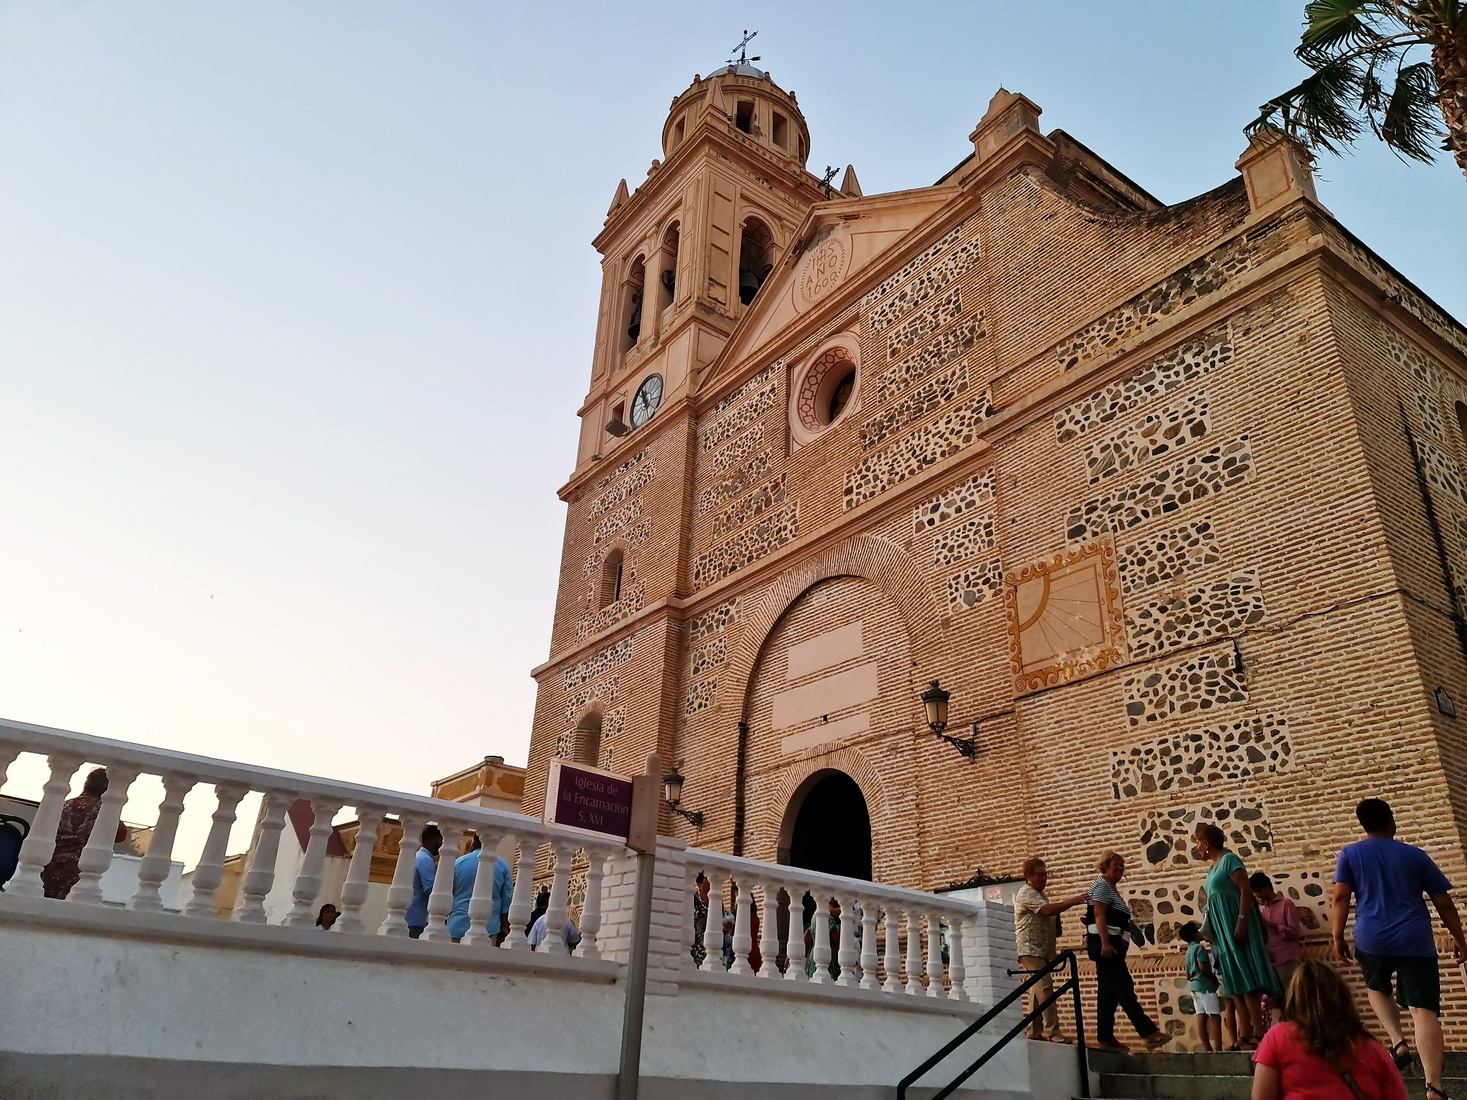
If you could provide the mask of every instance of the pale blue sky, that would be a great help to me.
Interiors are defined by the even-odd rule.
[[[667,106],[694,76],[722,63],[746,26],[775,81],[797,92],[813,134],[812,169],[854,162],[867,194],[929,184],[966,154],[967,136],[1000,83],[1040,103],[1046,128],[1061,126],[1167,202],[1180,201],[1229,180],[1255,106],[1299,75],[1291,56],[1303,2],[803,3],[709,5],[291,2],[0,1],[0,715],[412,791],[490,752],[523,762],[534,694],[528,670],[546,658],[564,512],[554,492],[573,465],[577,409],[588,374],[600,266],[590,245],[620,177],[636,186],[655,155]],[[1467,315],[1467,184],[1450,164],[1407,166],[1369,144],[1354,157],[1321,162],[1320,197],[1349,227],[1457,316]]]

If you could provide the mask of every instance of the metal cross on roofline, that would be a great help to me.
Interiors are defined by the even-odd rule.
[[[831,197],[833,176],[837,173],[837,169],[831,166],[827,166],[825,173],[819,182],[823,185],[825,192],[825,197],[828,201]]]
[[[746,50],[753,37],[757,36],[758,31],[750,32],[745,29],[743,40],[732,49],[739,52],[737,60],[730,58],[726,63],[730,65],[744,65],[751,61],[761,61],[760,56],[748,58]]]

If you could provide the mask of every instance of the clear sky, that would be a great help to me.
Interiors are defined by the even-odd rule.
[[[812,132],[812,169],[855,163],[866,194],[930,184],[972,149],[966,138],[1000,84],[1040,103],[1045,127],[1064,128],[1168,203],[1227,182],[1256,106],[1302,73],[1292,56],[1304,0],[1236,0],[1228,4],[1106,1],[687,5],[496,2],[0,0],[0,716],[425,793],[429,782],[493,752],[524,762],[534,697],[528,670],[546,658],[564,512],[554,493],[574,464],[575,415],[588,379],[600,265],[590,246],[621,176],[635,188],[654,156],[670,99],[725,60],[746,26],[775,81],[797,92]],[[1451,164],[1405,165],[1369,143],[1354,157],[1321,162],[1320,198],[1358,235],[1457,316],[1467,316],[1467,184]]]

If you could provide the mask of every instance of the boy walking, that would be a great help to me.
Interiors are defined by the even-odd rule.
[[[1222,1022],[1218,991],[1219,985],[1208,950],[1196,922],[1186,922],[1178,931],[1179,937],[1188,945],[1185,956],[1185,969],[1190,982],[1199,1039],[1205,1052],[1222,1051]]]

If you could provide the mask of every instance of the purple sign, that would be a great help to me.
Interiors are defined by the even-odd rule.
[[[552,762],[548,785],[545,818],[547,824],[626,840],[631,828],[633,785],[630,778],[575,765],[561,759]]]

